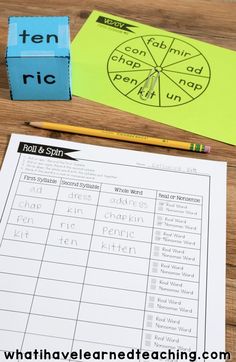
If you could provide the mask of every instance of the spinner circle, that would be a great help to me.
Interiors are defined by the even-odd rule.
[[[147,106],[158,107],[168,107],[179,106],[190,102],[202,95],[209,85],[211,72],[210,67],[206,58],[197,48],[183,40],[174,37],[155,34],[157,35],[145,35],[132,38],[118,45],[110,55],[107,64],[107,71],[111,82],[116,89],[123,95],[131,100]]]

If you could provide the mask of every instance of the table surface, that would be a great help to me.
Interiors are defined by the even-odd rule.
[[[15,102],[10,100],[5,64],[1,61],[0,72],[0,161],[2,161],[11,132],[50,137],[100,145],[173,155],[223,161],[228,161],[227,210],[227,274],[226,287],[227,291],[226,314],[227,333],[226,342],[226,350],[231,352],[231,360],[236,362],[236,212],[236,147],[212,140],[140,117],[133,115],[87,100],[74,97],[71,102]],[[1,13],[0,18],[1,27],[0,40],[0,57],[4,59],[8,27],[7,18],[11,15],[69,15],[71,19],[71,37],[73,38],[86,20],[92,10],[96,9],[141,22],[148,25],[158,27],[231,49],[236,50],[236,0],[217,0],[200,1],[188,0],[169,1],[165,0],[117,0],[113,1],[105,0],[48,0],[43,3],[43,7],[34,0],[10,0],[6,1],[0,0]],[[71,135],[58,132],[34,129],[30,128],[23,123],[28,120],[35,121],[47,120],[54,121],[62,121],[69,124],[120,131],[172,139],[185,139],[192,142],[210,144],[213,151],[209,154],[193,154],[187,151],[160,148],[152,146],[127,143],[119,141],[91,138],[87,136]]]

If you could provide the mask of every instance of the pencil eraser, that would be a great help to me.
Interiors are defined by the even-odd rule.
[[[70,49],[70,41],[69,20],[68,16],[14,16],[9,17],[8,44],[6,52],[6,60],[11,98],[14,100],[67,100],[71,99]]]
[[[208,146],[205,145],[204,149],[204,153],[209,153],[211,149],[211,148],[212,147]]]

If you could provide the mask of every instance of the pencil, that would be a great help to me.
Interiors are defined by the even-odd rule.
[[[38,128],[58,131],[78,134],[91,136],[118,140],[136,143],[146,144],[150,145],[161,146],[172,148],[187,150],[196,152],[209,153],[210,151],[210,147],[202,144],[185,142],[172,140],[163,139],[152,137],[145,136],[134,134],[129,134],[121,132],[115,132],[111,131],[88,128],[63,124],[58,123],[44,122],[25,122],[29,125]]]

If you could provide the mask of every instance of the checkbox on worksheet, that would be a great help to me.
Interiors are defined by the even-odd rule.
[[[152,328],[153,327],[153,323],[149,321],[146,322],[146,327],[148,328]]]
[[[152,321],[153,319],[153,315],[152,314],[148,314],[147,316],[147,320],[151,321],[150,320]]]

